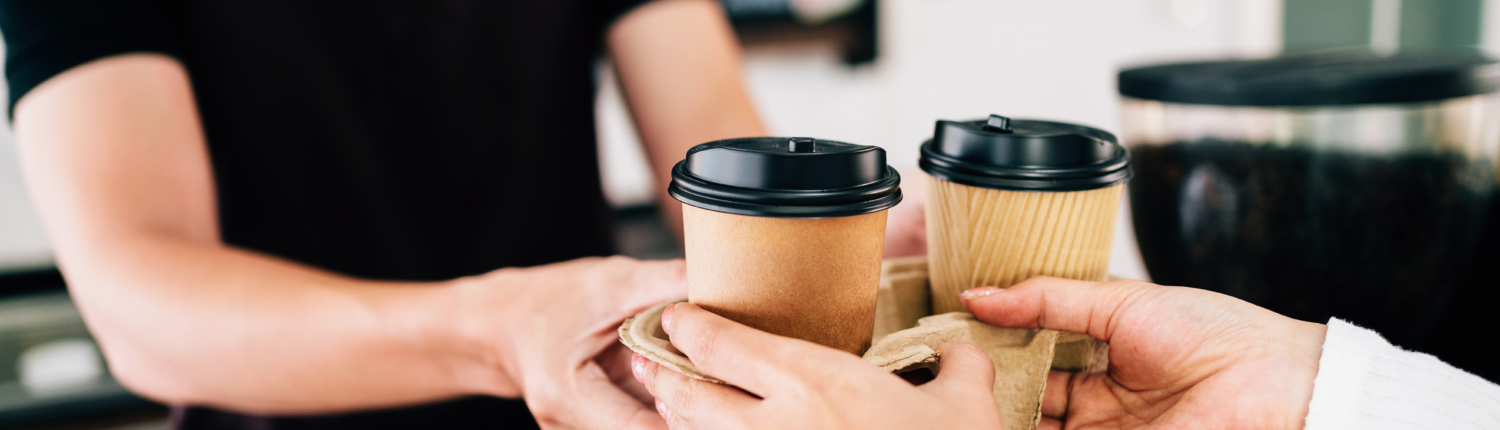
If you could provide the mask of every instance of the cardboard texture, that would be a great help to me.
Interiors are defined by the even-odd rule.
[[[1056,341],[1057,347],[1054,352],[1051,369],[1060,371],[1089,373],[1106,371],[1108,367],[1108,357],[1109,353],[1108,344],[1097,340],[1088,335],[1084,334],[1063,332]]]
[[[925,255],[887,260],[883,265],[877,300],[875,325],[872,339],[876,342],[887,335],[916,326],[919,319],[930,315],[930,294],[927,276]]]
[[[881,267],[874,333],[875,344],[861,355],[865,360],[894,373],[926,368],[935,371],[939,360],[938,347],[947,342],[968,342],[980,347],[990,357],[996,368],[994,391],[997,405],[1004,415],[1005,428],[1009,430],[1033,430],[1040,419],[1040,402],[1049,369],[1077,371],[1101,371],[1107,367],[1107,347],[1086,335],[1045,330],[1010,329],[991,326],[978,321],[966,313],[953,313],[931,316],[926,261],[925,256],[887,260]],[[660,314],[670,302],[661,304],[625,321],[619,330],[622,343],[637,353],[668,368],[696,379],[723,384],[723,382],[699,371],[686,356],[671,346],[669,338],[660,327]],[[1063,350],[1071,348],[1075,353],[1065,354]]]
[[[965,310],[956,295],[967,289],[984,286],[1008,287],[1031,277],[1043,275],[1100,282],[1106,279],[1114,230],[1123,184],[1100,189],[1074,192],[1023,192],[972,187],[929,177],[929,200],[927,218],[933,314]]]
[[[886,221],[886,211],[847,217],[819,219],[794,219],[734,215],[683,205],[689,301],[727,318],[770,333],[802,339],[858,354],[869,348],[875,316]]]
[[[727,385],[722,381],[707,375],[697,369],[687,357],[670,344],[670,339],[661,326],[661,315],[665,308],[673,304],[685,302],[685,300],[663,302],[626,320],[619,329],[620,341],[634,352],[663,366],[689,377],[714,383]]]
[[[928,368],[937,373],[938,349],[943,343],[960,342],[980,345],[994,364],[996,374],[993,389],[996,403],[1000,410],[1005,429],[1034,429],[1041,418],[1040,405],[1059,332],[1054,330],[1032,330],[999,328],[980,322],[967,312],[953,312],[922,318],[916,327],[886,336],[866,353],[864,359],[874,364],[898,373],[919,368]]]

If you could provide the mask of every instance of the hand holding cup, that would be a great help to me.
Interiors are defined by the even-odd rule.
[[[918,387],[853,355],[806,341],[769,334],[729,320],[691,304],[681,303],[668,308],[663,314],[663,328],[673,337],[673,344],[689,356],[699,368],[729,383],[734,387],[692,379],[638,356],[634,359],[635,374],[657,399],[657,409],[671,428],[808,429],[991,429],[1000,427],[1000,416],[991,391],[994,376],[992,364],[984,353],[972,345],[955,343],[943,345],[939,376],[934,380]]]

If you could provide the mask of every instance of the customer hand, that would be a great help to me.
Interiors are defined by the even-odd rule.
[[[1048,328],[1088,334],[1109,344],[1109,372],[1072,374],[1052,371],[1042,402],[1043,428],[1299,429],[1304,426],[1327,326],[1295,320],[1225,295],[1198,289],[1160,286],[1137,281],[1099,283],[1049,278],[1034,278],[1005,290],[988,287],[963,292],[961,299],[978,319],[1001,327]]]
[[[653,305],[687,295],[683,261],[637,261],[626,257],[590,258],[525,269],[505,269],[462,280],[468,298],[464,312],[473,316],[467,330],[476,344],[488,345],[492,361],[503,368],[521,392],[498,395],[523,395],[531,411],[544,428],[666,428],[663,422],[649,406],[650,396],[629,375],[630,352],[619,344],[616,330],[623,320]]]
[[[940,373],[935,380],[917,387],[851,354],[804,341],[773,335],[736,323],[684,302],[665,309],[662,320],[674,346],[686,354],[698,368],[735,386],[731,387],[691,379],[637,356],[635,360],[636,375],[657,398],[657,409],[673,428],[716,429],[843,429],[998,428],[1001,419],[992,394],[993,366],[985,354],[970,344],[946,344],[941,349]]]

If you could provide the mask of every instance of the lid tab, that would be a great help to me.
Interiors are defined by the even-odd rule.
[[[1013,133],[1010,124],[1011,119],[1000,115],[991,114],[987,122],[983,128],[986,130],[1001,133]]]
[[[685,159],[674,167],[668,191],[671,196],[686,204],[709,210],[742,215],[789,218],[826,218],[859,215],[888,209],[900,202],[899,175],[887,165],[885,151],[878,147],[809,138],[756,137],[715,141],[691,148]]]
[[[816,139],[810,138],[792,138],[789,142],[789,152],[798,153],[807,153],[816,152]]]
[[[1092,127],[1051,121],[1014,119],[992,114],[988,120],[960,121],[938,121],[933,139],[922,145],[919,165],[923,170],[937,178],[961,184],[994,189],[1049,192],[1078,191],[1103,188],[1128,181],[1132,175],[1129,163],[1129,153],[1112,134]]]

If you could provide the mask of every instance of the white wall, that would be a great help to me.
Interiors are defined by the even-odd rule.
[[[936,119],[972,119],[993,113],[1011,116],[1062,120],[1117,130],[1119,113],[1114,77],[1121,65],[1169,59],[1233,55],[1269,55],[1280,49],[1281,4],[1279,0],[881,0],[881,56],[873,66],[851,69],[839,63],[835,46],[815,43],[779,46],[752,46],[746,53],[746,74],[754,97],[773,134],[817,137],[885,147],[892,164],[906,172],[915,172],[919,143],[929,137]],[[635,139],[616,88],[610,82],[598,102],[607,192],[618,205],[649,201],[654,191],[639,155],[633,155]],[[1146,278],[1125,210],[1121,214],[1111,272],[1120,276]]]

